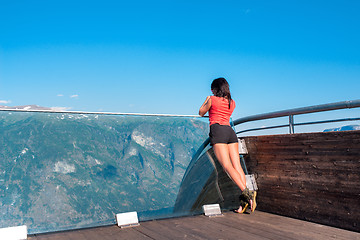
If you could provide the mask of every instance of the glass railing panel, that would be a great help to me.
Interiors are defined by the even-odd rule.
[[[137,116],[55,113],[5,112],[0,113],[0,228],[27,224],[30,234],[115,224],[115,214],[130,211],[138,211],[140,220],[146,220],[179,215],[172,212],[184,173],[193,156],[208,136],[208,126],[207,119],[191,117]]]

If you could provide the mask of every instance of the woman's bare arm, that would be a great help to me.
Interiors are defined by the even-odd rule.
[[[208,96],[205,101],[202,105],[199,110],[199,115],[202,117],[208,112],[211,106],[211,100],[210,96]]]

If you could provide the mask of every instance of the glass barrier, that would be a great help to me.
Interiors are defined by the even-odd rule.
[[[173,209],[183,176],[192,157],[208,136],[208,119],[188,117],[140,116],[56,113],[0,112],[0,228],[22,225],[27,225],[29,234],[33,234],[115,224],[115,214],[130,211],[138,211],[140,221],[175,216]]]

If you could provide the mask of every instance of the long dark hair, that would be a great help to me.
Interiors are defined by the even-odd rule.
[[[221,78],[214,79],[211,85],[211,89],[213,92],[214,96],[226,98],[229,102],[229,108],[230,110],[231,100],[232,102],[231,94],[229,89],[229,85],[226,79],[221,77]]]

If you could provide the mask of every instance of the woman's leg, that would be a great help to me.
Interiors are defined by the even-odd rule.
[[[214,144],[213,146],[214,152],[218,160],[224,169],[224,170],[238,187],[239,187],[241,191],[244,191],[246,187],[246,182],[245,175],[242,169],[240,164],[240,160],[238,150],[238,143],[230,144],[222,144],[218,143],[220,144]],[[238,212],[242,213],[244,209],[241,205],[237,211]],[[252,210],[253,207],[252,200],[250,200],[250,204]]]
[[[240,162],[240,158],[238,150],[238,143],[233,143],[228,145],[229,147],[229,152],[231,161],[234,167],[239,173],[243,182],[245,182],[244,183],[246,187],[246,181],[245,174],[241,166]],[[252,213],[255,209],[256,207],[256,193],[254,190],[251,194],[251,202],[250,200],[251,209]]]
[[[232,144],[228,144],[230,159],[233,166],[237,171],[240,175],[242,181],[245,185],[246,187],[246,181],[245,174],[242,168],[240,163],[240,159],[238,147],[238,143],[230,143]]]
[[[224,170],[238,187],[243,191],[246,188],[245,175],[242,176],[236,168],[238,168],[238,166],[234,165],[231,157],[235,158],[233,157],[235,156],[230,156],[235,154],[233,152],[233,147],[226,144],[219,143],[213,145],[214,152],[218,160],[222,166]],[[240,165],[240,160],[238,164]],[[231,155],[230,154],[231,151]]]

